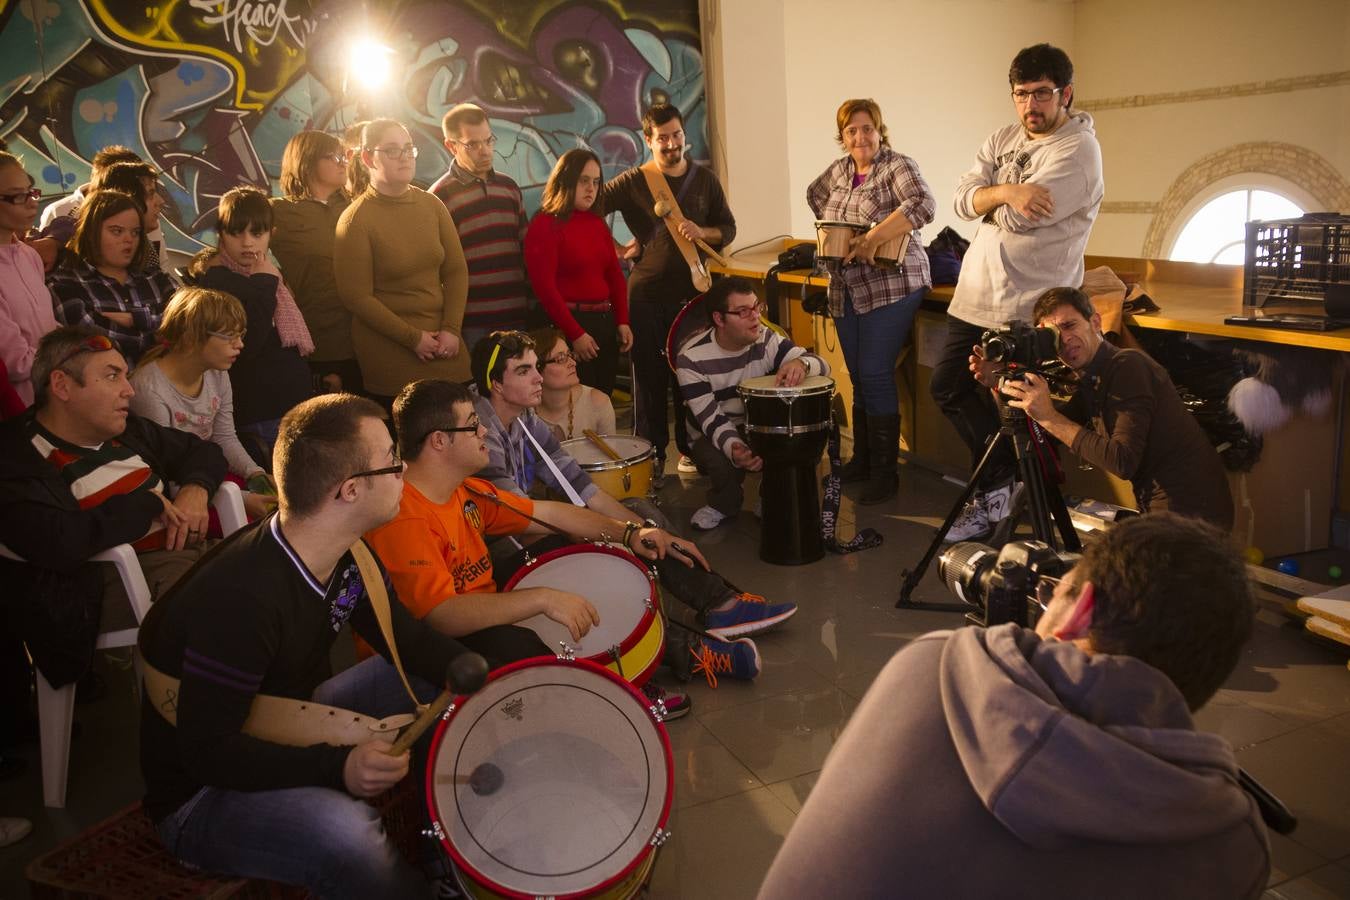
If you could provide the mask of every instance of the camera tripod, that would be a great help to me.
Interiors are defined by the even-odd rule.
[[[967,613],[971,606],[963,603],[929,603],[910,600],[910,596],[943,546],[946,536],[992,462],[999,447],[1010,441],[1016,460],[1016,482],[1024,488],[1019,493],[1015,488],[1010,514],[997,525],[992,538],[995,545],[1001,545],[1009,540],[1023,512],[1028,512],[1034,537],[1056,550],[1081,551],[1081,545],[1057,484],[1046,480],[1034,446],[1049,452],[1049,445],[1040,426],[1028,419],[1024,411],[1008,405],[1001,394],[995,393],[1001,423],[998,432],[991,437],[980,460],[966,486],[915,569],[902,571],[903,582],[896,608]]]

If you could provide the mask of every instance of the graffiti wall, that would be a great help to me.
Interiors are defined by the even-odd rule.
[[[24,161],[49,203],[87,182],[92,154],[108,144],[124,144],[161,169],[169,201],[163,221],[169,246],[189,253],[213,240],[214,211],[220,194],[241,183],[275,192],[284,144],[299,129],[320,129],[339,135],[355,121],[389,115],[409,125],[419,148],[417,180],[427,186],[447,169],[451,156],[441,143],[440,120],[458,102],[475,102],[488,111],[497,137],[497,168],[521,184],[532,212],[557,156],[578,145],[593,148],[610,176],[642,160],[641,112],[657,100],[675,103],[685,114],[685,128],[695,157],[707,158],[703,67],[699,46],[697,0],[428,0],[391,3],[321,0],[0,0],[0,135]]]

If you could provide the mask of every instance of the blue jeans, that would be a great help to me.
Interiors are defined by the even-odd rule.
[[[854,389],[854,404],[862,406],[869,415],[895,415],[900,411],[894,373],[896,361],[910,333],[916,313],[927,289],[922,288],[896,301],[863,314],[854,312],[851,298],[846,292],[843,316],[834,319],[841,347]]]
[[[387,838],[378,811],[365,802],[333,788],[315,786],[246,792],[206,786],[158,825],[159,836],[172,855],[190,867],[210,872],[301,885],[321,898],[432,897],[432,886],[419,871],[404,860]],[[319,685],[312,700],[381,718],[408,710],[410,702],[394,668],[378,656],[366,660]],[[430,684],[409,676],[415,693],[426,703],[437,693]]]

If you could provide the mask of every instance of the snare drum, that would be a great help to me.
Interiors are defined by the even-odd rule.
[[[650,490],[652,477],[654,451],[651,443],[644,438],[624,435],[599,435],[619,455],[621,460],[613,460],[589,439],[583,437],[562,442],[562,447],[604,492],[619,500],[632,497],[646,497]]]
[[[582,658],[594,661],[636,685],[645,684],[660,663],[664,649],[664,622],[660,613],[659,592],[653,575],[630,554],[616,548],[580,544],[542,554],[517,572],[505,585],[505,590],[548,586],[583,596],[595,606],[602,622],[575,643],[566,627],[541,614],[517,623],[534,631],[544,643],[564,657]]]
[[[745,428],[751,449],[768,463],[773,461],[792,462],[809,457],[806,461],[814,465],[823,449],[830,424],[834,380],[825,376],[808,376],[796,387],[776,386],[774,374],[746,379],[737,388],[745,406]]]
[[[869,226],[834,220],[818,220],[815,222],[817,250],[816,256],[818,260],[841,262],[849,253],[853,239],[867,230]]]
[[[655,851],[664,841],[673,795],[672,754],[664,725],[635,688],[593,663],[540,658],[512,664],[495,671],[483,688],[452,707],[437,728],[430,748],[425,791],[435,834],[453,860],[464,892],[476,898],[563,897],[630,898],[639,892],[655,861]]]
[[[903,263],[907,248],[911,237],[911,233],[906,233],[880,244],[874,254],[875,265],[882,267],[895,268]]]

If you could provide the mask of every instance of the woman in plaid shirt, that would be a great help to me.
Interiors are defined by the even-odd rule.
[[[97,190],[85,200],[69,247],[73,255],[49,275],[48,284],[52,292],[56,320],[63,325],[85,325],[109,337],[128,361],[133,363],[152,345],[166,302],[177,286],[173,279],[162,271],[144,272],[149,245],[143,230],[144,207],[139,200],[119,191]]]
[[[867,481],[858,502],[871,505],[891,498],[897,491],[896,461],[900,426],[898,398],[894,378],[895,363],[909,335],[918,306],[931,284],[929,265],[918,230],[933,219],[936,203],[914,160],[892,150],[878,104],[870,99],[846,100],[837,111],[837,139],[847,154],[830,165],[807,189],[807,201],[817,219],[845,221],[872,227],[855,239],[845,259],[825,263],[830,274],[829,305],[853,386],[854,455],[843,471],[844,482]],[[899,266],[884,267],[874,260],[878,246],[906,234],[911,237]]]

